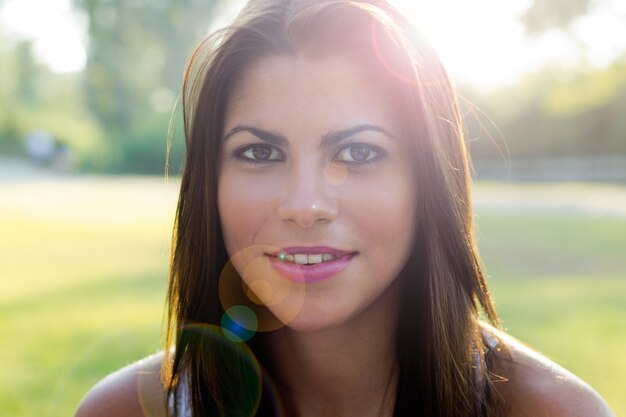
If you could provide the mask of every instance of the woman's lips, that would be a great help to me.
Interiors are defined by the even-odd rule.
[[[315,247],[292,247],[284,248],[272,254],[268,254],[271,266],[280,274],[286,278],[296,282],[303,282],[312,283],[328,279],[345,269],[350,263],[357,252],[351,252],[323,246],[317,246]]]

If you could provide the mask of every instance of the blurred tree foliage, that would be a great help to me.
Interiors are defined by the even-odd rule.
[[[530,35],[538,35],[552,29],[567,29],[575,19],[588,12],[593,0],[534,0],[532,4],[523,15],[521,19],[526,31]]]
[[[0,69],[3,75],[0,80],[0,101],[4,110],[0,113],[0,154],[24,154],[24,137],[31,131],[40,129],[49,132],[57,141],[66,145],[77,155],[79,168],[91,171],[158,173],[164,172],[168,133],[173,133],[170,173],[178,173],[184,145],[180,127],[180,117],[170,117],[181,87],[183,68],[194,47],[207,32],[219,6],[224,3],[219,0],[73,0],[73,8],[87,19],[87,60],[85,70],[77,74],[55,74],[33,58],[32,42],[13,39],[0,33]]]
[[[83,86],[88,106],[99,121],[104,130],[109,151],[103,161],[106,168],[118,171],[153,172],[164,172],[168,117],[181,87],[183,68],[194,47],[206,32],[220,2],[216,0],[74,0],[74,4],[84,12],[88,20],[88,35],[89,43],[87,63],[83,76]],[[178,140],[173,142],[179,155],[182,141]]]
[[[463,103],[468,127],[468,136],[473,157],[479,159],[557,157],[626,154],[626,52],[608,68],[597,69],[585,64],[584,53],[578,68],[564,68],[557,62],[549,62],[539,71],[528,75],[514,85],[487,92],[474,90],[469,86],[460,86],[466,99]],[[576,34],[571,30],[577,19],[596,9],[610,9],[615,5],[609,0],[534,0],[521,19],[527,34],[532,37],[551,31],[561,31],[576,41]]]
[[[0,34],[0,44],[4,46],[0,50],[0,104],[0,154],[18,155],[24,152],[23,138],[33,130],[42,129],[52,134],[59,142],[69,146],[78,154],[84,154],[95,151],[101,139],[101,130],[92,115],[85,109],[82,92],[75,75],[54,74],[44,65],[37,62],[33,57],[31,41],[26,40],[16,41]]]
[[[207,31],[209,24],[226,2],[222,0],[73,0],[74,7],[86,17],[88,49],[86,69],[80,74],[55,74],[34,59],[31,42],[11,40],[0,32],[0,101],[3,109],[0,113],[0,153],[23,153],[23,137],[34,129],[44,129],[69,146],[79,157],[80,168],[93,171],[163,173],[168,134],[173,128],[173,145],[170,172],[178,173],[184,145],[180,116],[176,114],[170,126],[170,115],[181,86],[183,68],[194,47]],[[467,99],[463,104],[468,124],[468,135],[473,156],[480,159],[498,159],[505,157],[575,156],[626,153],[626,55],[609,67],[602,69],[587,67],[559,69],[557,65],[549,66],[511,86],[485,92],[461,85],[461,91]],[[522,19],[529,35],[534,36],[550,30],[567,30],[577,18],[606,0],[535,0]]]
[[[463,106],[465,111],[470,145],[473,157],[479,159],[498,159],[507,158],[583,156],[617,154],[626,154],[626,55],[606,69],[583,69],[565,72],[561,69],[548,68],[525,77],[521,82],[506,88],[501,88],[487,93],[473,90],[469,86],[461,87],[464,97]]]

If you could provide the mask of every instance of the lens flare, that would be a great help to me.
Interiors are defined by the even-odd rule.
[[[255,334],[258,327],[258,321],[254,312],[248,307],[241,305],[230,307],[223,315],[221,321],[222,330],[227,338],[234,342],[244,342],[250,339]]]
[[[229,336],[227,330],[223,330],[220,326],[200,323],[185,324],[182,330],[181,337],[194,347],[201,350],[200,354],[210,357],[219,367],[220,371],[231,378],[232,384],[228,385],[228,393],[220,400],[228,415],[251,417],[256,415],[263,396],[269,396],[270,404],[280,404],[277,398],[271,398],[279,393],[271,386],[271,379],[264,372],[254,353],[246,343],[234,342]],[[162,391],[155,390],[161,386],[148,379],[155,379],[154,370],[152,375],[140,373],[137,388],[142,409],[145,415],[162,415],[163,409],[150,408],[149,404],[153,404],[157,394],[162,396]],[[179,397],[183,400],[189,397],[190,382],[192,376],[184,369],[179,376],[179,385],[177,389],[188,390]],[[250,312],[242,308],[235,307],[230,313],[236,318],[231,320],[236,323],[250,319]],[[156,370],[158,382],[158,370]]]
[[[326,182],[331,185],[337,186],[343,184],[347,180],[348,174],[348,169],[346,165],[337,163],[333,163],[331,162],[324,167],[323,172],[323,176]]]
[[[258,279],[250,283],[250,285],[246,286],[246,296],[253,302],[258,305],[264,304],[263,300],[272,300],[273,291],[271,285],[267,281],[262,279]]]
[[[295,283],[281,276],[271,266],[267,254],[273,254],[278,252],[280,248],[260,245],[244,249],[233,255],[221,271],[219,283],[219,294],[220,302],[224,311],[236,306],[245,306],[255,315],[257,322],[256,332],[266,332],[278,329],[290,323],[300,313],[305,297],[305,284]],[[234,268],[237,264],[240,272]]]
[[[419,85],[420,81],[416,76],[413,66],[420,66],[421,57],[414,56],[414,62],[410,64],[406,62],[404,58],[407,52],[410,52],[407,45],[409,43],[398,33],[394,33],[390,28],[394,25],[384,21],[390,18],[386,16],[379,16],[372,19],[371,36],[372,47],[380,63],[391,76],[403,83],[411,85]]]

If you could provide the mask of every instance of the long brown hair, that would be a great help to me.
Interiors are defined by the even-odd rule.
[[[219,279],[228,265],[217,207],[217,173],[225,112],[230,94],[245,70],[261,57],[279,54],[350,54],[374,69],[396,94],[415,153],[415,179],[420,195],[416,217],[419,231],[413,251],[400,277],[404,288],[397,336],[398,382],[394,416],[421,415],[455,417],[494,415],[499,413],[486,360],[486,349],[478,319],[480,308],[493,325],[498,321],[474,243],[468,158],[455,91],[434,51],[400,13],[382,0],[250,0],[232,25],[206,39],[193,54],[185,73],[183,100],[186,152],[174,234],[168,297],[168,323],[163,377],[176,406],[176,387],[181,378],[187,379],[193,415],[272,415],[281,411],[270,398],[268,376],[254,337],[249,343],[234,347],[218,334],[224,310],[219,300]]]

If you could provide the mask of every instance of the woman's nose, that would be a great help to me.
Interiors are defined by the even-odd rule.
[[[326,181],[321,171],[311,170],[301,170],[286,181],[288,185],[284,191],[284,195],[277,207],[277,214],[283,221],[297,225],[301,227],[310,227],[316,224],[331,221],[338,217],[339,211],[337,199],[332,195],[335,187]]]

